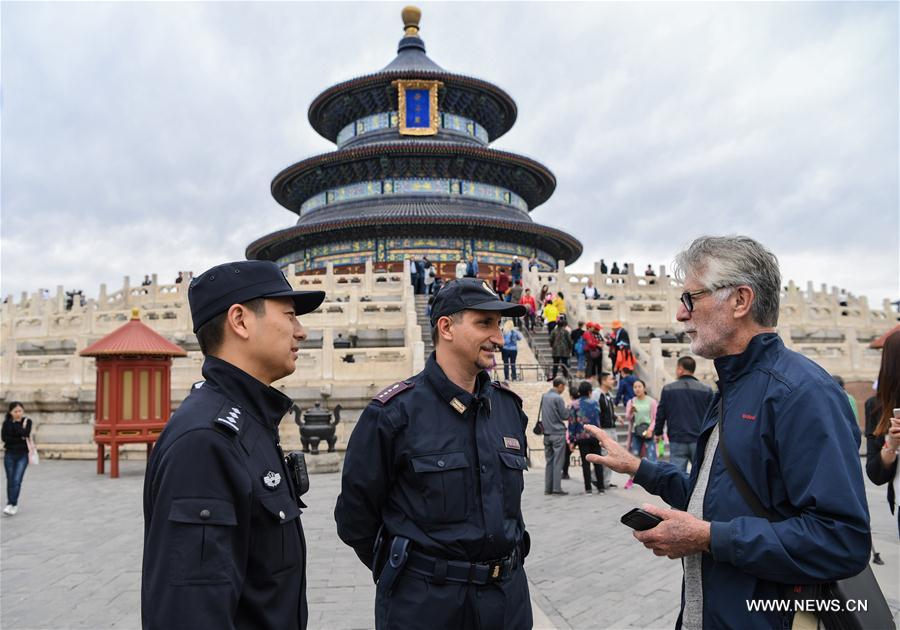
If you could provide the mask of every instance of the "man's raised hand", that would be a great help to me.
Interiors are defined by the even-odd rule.
[[[603,456],[595,454],[587,455],[587,461],[605,466],[616,472],[626,473],[632,476],[636,473],[640,464],[640,460],[625,449],[614,439],[601,429],[592,425],[585,425],[585,428],[591,436],[599,440],[602,447],[607,451],[607,455]]]

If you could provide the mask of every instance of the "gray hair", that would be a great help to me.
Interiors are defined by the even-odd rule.
[[[751,237],[737,235],[723,236],[702,236],[694,240],[687,249],[677,253],[675,260],[676,279],[682,280],[690,273],[700,279],[706,288],[713,290],[740,285],[747,285],[755,292],[750,314],[757,324],[767,327],[774,327],[778,323],[781,279],[777,257]]]

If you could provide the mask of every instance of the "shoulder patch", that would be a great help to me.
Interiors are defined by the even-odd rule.
[[[522,406],[523,402],[522,398],[514,391],[509,387],[501,382],[497,381],[492,381],[492,385],[499,390],[504,391],[508,393],[514,397],[519,405]]]
[[[192,384],[192,389],[199,389],[204,385],[205,381],[201,380],[196,382]]]
[[[394,397],[402,392],[413,388],[414,384],[407,381],[399,381],[384,389],[371,399],[385,405],[388,402]]]
[[[227,401],[219,411],[214,422],[227,428],[236,434],[240,432],[241,420],[241,409],[229,401]]]

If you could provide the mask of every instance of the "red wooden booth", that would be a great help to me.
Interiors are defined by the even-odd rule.
[[[95,357],[97,370],[94,439],[97,445],[97,474],[104,474],[105,446],[110,448],[110,478],[119,477],[119,444],[146,443],[148,455],[170,415],[171,386],[170,381],[172,357],[185,357],[187,352],[164,338],[140,321],[138,309],[134,308],[130,321],[80,352],[80,356]]]

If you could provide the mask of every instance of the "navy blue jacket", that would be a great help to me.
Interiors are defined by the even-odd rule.
[[[755,515],[742,498],[721,460],[721,441],[715,455],[703,504],[704,520],[711,522],[711,553],[702,554],[703,620],[704,628],[781,628],[793,613],[748,613],[745,599],[778,599],[780,585],[823,583],[855,575],[867,566],[870,549],[870,525],[858,449],[860,433],[847,402],[846,395],[827,372],[800,354],[787,349],[775,333],[754,336],[744,353],[715,359],[719,389],[705,419],[690,477],[669,463],[643,460],[634,480],[678,510],[686,510],[711,430],[717,425],[719,397],[724,396],[724,440],[730,456],[764,506],[786,519],[776,524]]]
[[[634,398],[633,384],[639,379],[633,374],[629,374],[620,378],[614,404],[626,404],[630,399]]]
[[[476,394],[464,391],[448,379],[431,354],[422,372],[376,396],[361,415],[349,441],[343,466],[342,487],[335,509],[338,536],[372,569],[373,542],[383,522],[387,535],[409,538],[413,548],[430,555],[451,560],[488,561],[508,556],[523,539],[524,525],[520,504],[527,445],[524,431],[527,421],[517,395],[492,382],[483,371],[476,381]]]
[[[282,460],[277,431],[278,422],[293,404],[288,397],[217,357],[206,357],[202,370],[206,383],[198,383],[168,422],[152,452],[144,482],[144,548],[142,582],[142,618],[144,629],[209,628],[297,629],[306,627],[305,545],[297,498]]]
[[[707,410],[713,398],[713,393],[711,388],[690,375],[686,375],[663,387],[656,413],[655,434],[661,437],[668,421],[668,435],[671,442],[686,443],[696,443]]]

